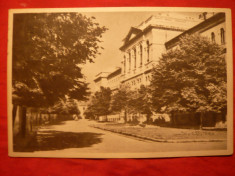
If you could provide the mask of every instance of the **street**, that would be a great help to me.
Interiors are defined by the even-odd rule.
[[[98,122],[90,121],[84,119],[76,121],[67,121],[60,123],[62,124],[45,126],[38,131],[37,138],[37,142],[31,150],[36,154],[51,154],[49,155],[58,154],[65,154],[69,153],[73,154],[84,153],[125,153],[158,152],[181,151],[189,151],[212,150],[219,150],[226,149],[226,142],[205,142],[183,143],[169,143],[157,142],[145,141],[132,137],[130,137],[98,129],[88,126]]]

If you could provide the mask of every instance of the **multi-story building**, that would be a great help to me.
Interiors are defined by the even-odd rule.
[[[103,77],[103,73],[100,73],[95,80],[97,86],[110,87],[113,91],[122,85],[126,85],[133,89],[139,88],[141,84],[145,85],[149,85],[151,80],[151,71],[154,65],[157,64],[159,59],[163,53],[178,46],[178,43],[181,37],[192,34],[199,33],[200,35],[208,37],[212,41],[225,47],[224,51],[226,52],[226,37],[225,13],[206,13],[206,12],[199,15],[199,20],[188,18],[184,19],[176,17],[164,16],[152,16],[137,27],[132,27],[124,39],[123,44],[120,48],[123,54],[122,62],[122,68],[119,68]],[[182,123],[190,124],[187,120],[191,118],[185,117],[185,121],[181,117]],[[210,122],[216,123],[208,113],[208,118],[212,119]],[[221,121],[220,113],[216,121]],[[167,114],[166,118],[170,118]],[[153,119],[159,117],[152,117]]]
[[[121,69],[120,67],[116,67],[114,71],[110,72],[101,72],[98,74],[97,74],[95,79],[94,80],[94,81],[96,85],[95,89],[97,92],[101,86],[104,87],[108,87],[113,91],[114,91],[120,87],[121,75]]]
[[[95,86],[95,91],[98,91],[101,86],[104,87],[109,87],[107,83],[108,83],[107,78],[108,74],[111,74],[108,72],[101,72],[96,75],[94,80],[96,87]]]
[[[152,16],[142,23],[136,27],[131,27],[127,35],[123,40],[123,45],[119,48],[122,52],[123,56],[121,61],[122,67],[114,70],[113,72],[102,72],[98,74],[94,80],[97,88],[101,86],[106,87],[110,87],[112,90],[117,88],[121,85],[126,85],[132,88],[132,89],[139,88],[141,84],[146,85],[150,85],[151,75],[151,71],[154,65],[157,64],[159,59],[163,53],[170,49],[174,48],[177,44],[181,37],[187,34],[191,34],[198,33],[211,39],[212,41],[225,46],[226,41],[225,36],[225,13],[209,13],[205,12],[200,14],[198,19],[194,19],[190,17],[184,17],[175,15],[172,17],[166,14],[164,15]]]
[[[200,20],[191,19],[179,16],[174,16],[174,17],[167,15],[152,16],[142,23],[136,27],[132,27],[124,39],[123,44],[120,48],[123,54],[122,63],[122,84],[127,85],[134,89],[134,88],[138,88],[141,84],[146,85],[150,85],[151,75],[151,71],[153,67],[158,61],[162,54],[166,51],[165,44],[168,41],[172,39],[196,24],[198,24]]]
[[[216,43],[220,45],[223,45],[226,49],[226,42],[225,33],[226,29],[225,20],[225,13],[219,13],[213,14],[211,17],[211,14],[203,13],[203,17],[204,21],[194,26],[181,34],[170,40],[165,43],[165,46],[167,50],[174,48],[178,43],[181,37],[182,37],[188,34],[188,35],[198,33],[203,36],[210,38],[211,41]]]
[[[121,68],[119,67],[117,67],[114,71],[108,74],[107,78],[108,88],[109,86],[112,91],[113,91],[117,90],[120,86],[121,76]]]
[[[102,77],[103,73],[100,73],[95,80],[97,86],[101,85],[105,87],[110,87],[111,89],[115,89],[122,85],[127,85],[133,89],[138,88],[141,84],[145,85],[149,85],[151,80],[151,71],[154,65],[158,63],[158,61],[162,54],[168,50],[173,48],[177,46],[180,38],[188,34],[198,33],[203,36],[210,38],[212,42],[215,42],[224,46],[226,53],[226,41],[225,34],[226,30],[225,19],[225,13],[209,13],[205,12],[200,14],[198,19],[184,18],[177,16],[172,17],[167,15],[152,16],[142,23],[136,27],[131,27],[128,33],[124,39],[123,44],[120,48],[123,55],[121,63],[122,63],[122,68],[115,71],[107,74],[106,77]]]

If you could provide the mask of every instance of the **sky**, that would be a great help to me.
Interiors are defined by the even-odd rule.
[[[93,81],[96,75],[101,72],[106,71],[113,71],[117,66],[121,67],[121,63],[122,57],[121,52],[119,49],[122,45],[122,41],[128,33],[131,27],[137,26],[142,22],[149,18],[150,16],[155,15],[159,15],[159,13],[166,13],[164,12],[88,12],[82,13],[88,17],[94,16],[97,20],[94,20],[100,24],[100,26],[104,26],[109,29],[103,34],[101,46],[105,49],[100,51],[102,55],[98,55],[95,59],[95,63],[89,63],[85,64],[82,71],[86,78],[86,81],[91,84],[89,85],[93,92],[95,86]],[[185,12],[184,13],[180,12],[175,12],[173,13],[167,12],[170,16],[179,15],[183,17],[187,16],[189,17],[198,18],[199,13]]]

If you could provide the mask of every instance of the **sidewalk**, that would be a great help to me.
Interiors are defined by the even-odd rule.
[[[104,124],[95,124],[91,125],[92,127],[112,132],[121,134],[138,138],[146,140],[149,140],[157,142],[179,143],[194,142],[219,142],[226,141],[227,139],[227,131],[206,131],[202,130],[186,129],[171,128],[161,127],[150,125],[145,126],[147,127],[136,126],[132,126],[125,124],[111,124],[108,123]]]

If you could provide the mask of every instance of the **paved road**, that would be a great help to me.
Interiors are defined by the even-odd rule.
[[[91,127],[89,125],[97,122],[85,120],[81,120],[77,121],[66,121],[61,124],[44,127],[38,131],[37,143],[38,147],[33,151],[37,154],[49,154],[51,155],[56,154],[61,155],[65,154],[71,157],[80,153],[82,154],[87,153],[131,153],[157,152],[163,152],[190,151],[213,150],[221,150],[226,149],[226,142],[209,142],[187,143],[166,143],[146,141],[102,130]]]

